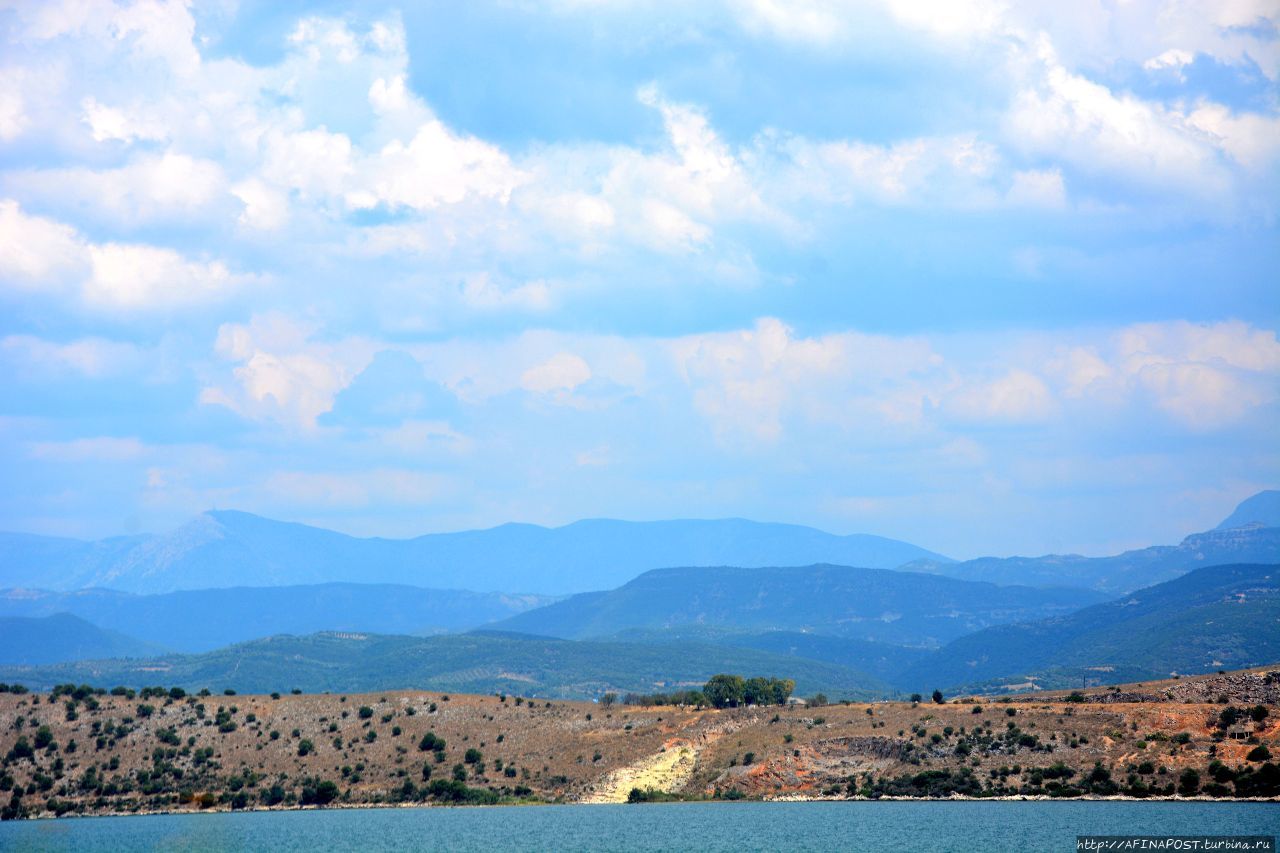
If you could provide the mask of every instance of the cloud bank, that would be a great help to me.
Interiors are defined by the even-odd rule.
[[[522,520],[557,523],[580,517],[754,516],[895,535],[959,556],[986,551],[1097,550],[1178,538],[1280,476],[1276,198],[1280,197],[1280,40],[1272,3],[1134,3],[1104,9],[1045,4],[728,0],[679,9],[647,2],[490,6],[367,14],[359,7],[286,17],[269,4],[80,0],[0,8],[0,398],[0,470],[14,487],[0,502],[0,527],[89,535],[165,526],[211,506],[232,506],[369,533],[408,533]]]

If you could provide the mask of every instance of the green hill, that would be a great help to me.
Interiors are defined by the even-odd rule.
[[[1075,687],[1087,678],[1092,683],[1115,683],[1262,665],[1280,660],[1280,565],[1230,565],[1205,567],[1184,576],[1060,618],[990,628],[956,640],[905,671],[899,682],[915,689],[936,687],[991,687],[1033,679],[1040,687]]]
[[[139,640],[121,633],[101,628],[71,614],[60,613],[41,618],[13,617],[0,617],[0,664],[35,665],[50,664],[89,658],[141,658],[163,653],[166,649],[160,645]]]
[[[847,667],[756,650],[697,643],[659,643],[581,642],[490,632],[423,638],[388,635],[323,633],[306,636],[277,636],[196,655],[170,655],[142,661],[102,660],[37,667],[0,667],[0,681],[22,683],[34,689],[71,682],[110,687],[159,685],[259,693],[299,688],[307,692],[361,692],[407,688],[476,693],[499,692],[553,698],[591,698],[607,691],[646,692],[703,684],[713,673],[726,672],[794,678],[799,693],[822,691],[833,697],[866,698],[887,693],[884,683]]]
[[[723,626],[739,632],[796,631],[914,646],[936,645],[988,626],[1063,614],[1105,600],[1105,595],[1085,590],[1006,587],[907,572],[826,565],[791,568],[676,568],[651,571],[609,592],[585,593],[514,616],[493,626],[505,630],[575,639],[607,636],[630,629],[675,629],[684,626]]]
[[[777,631],[723,638],[724,644],[770,652],[776,654],[840,664],[865,672],[891,684],[896,684],[904,669],[928,657],[931,652],[926,649],[864,640],[805,633]]]
[[[712,643],[717,645],[754,649],[780,655],[832,663],[866,673],[892,685],[905,668],[926,658],[932,653],[930,649],[820,634],[788,631],[744,632],[721,626],[682,625],[664,629],[628,629],[603,639],[632,643]]]

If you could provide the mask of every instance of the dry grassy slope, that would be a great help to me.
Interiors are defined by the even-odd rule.
[[[817,796],[852,775],[890,776],[969,765],[983,779],[991,769],[1019,764],[1024,773],[1061,761],[1086,773],[1098,761],[1123,778],[1125,766],[1148,760],[1169,770],[1161,780],[1174,780],[1183,768],[1206,769],[1211,746],[1227,765],[1243,764],[1252,744],[1213,740],[1210,720],[1220,712],[1219,696],[1250,706],[1265,698],[1271,713],[1256,738],[1280,754],[1280,684],[1266,684],[1263,675],[1206,676],[1113,691],[1090,689],[1087,703],[1068,703],[1064,696],[1036,695],[1008,703],[963,700],[944,704],[875,703],[807,709],[750,708],[724,711],[624,708],[565,702],[516,704],[513,698],[398,692],[365,695],[231,696],[145,701],[156,709],[150,718],[137,715],[141,701],[103,695],[95,711],[81,703],[76,720],[66,720],[65,696],[51,705],[48,694],[0,694],[0,757],[10,752],[21,735],[33,742],[39,725],[49,725],[59,749],[9,761],[1,772],[19,789],[36,788],[21,799],[31,814],[47,813],[50,797],[87,812],[193,808],[188,797],[207,792],[227,800],[233,788],[230,779],[249,771],[261,778],[246,789],[252,806],[273,783],[296,795],[305,776],[335,781],[349,804],[392,802],[406,779],[420,785],[424,763],[436,778],[447,778],[469,747],[483,752],[485,775],[470,774],[467,784],[509,792],[524,784],[537,799],[618,800],[633,787],[654,786],[694,795],[737,789],[751,796]],[[1055,750],[957,756],[954,748],[961,731],[980,725],[1001,733],[1010,721]],[[138,773],[153,771],[155,749],[174,751],[162,759],[182,774],[166,773],[157,792],[141,794]],[[447,740],[444,763],[416,746],[427,731]],[[98,742],[95,730],[132,718],[130,733]],[[225,733],[211,723],[219,709],[233,708],[237,728]],[[115,792],[80,785],[89,767]],[[514,779],[495,770],[494,759],[519,768]],[[161,743],[161,732],[172,727],[180,745]],[[1157,739],[1188,732],[1185,746]],[[212,763],[199,764],[196,751],[212,748]],[[316,751],[299,757],[298,744],[310,739]],[[342,768],[360,766],[358,782],[343,776]],[[373,708],[372,719],[360,719],[360,706]],[[1116,701],[1141,692],[1147,701]],[[954,732],[934,743],[948,725]]]
[[[1260,690],[1262,678],[1205,677],[1151,685],[1151,699],[1120,702],[1131,689],[1086,691],[1086,703],[1065,702],[1068,693],[1019,697],[1012,702],[962,701],[934,704],[879,703],[781,713],[778,723],[761,713],[731,736],[723,738],[700,754],[701,771],[693,783],[704,791],[735,787],[753,796],[817,795],[852,775],[899,776],[929,770],[971,768],[980,779],[988,778],[991,769],[1018,764],[1023,772],[1012,776],[1009,783],[1026,782],[1032,770],[1063,762],[1083,777],[1098,761],[1122,782],[1129,766],[1148,761],[1167,772],[1148,777],[1146,781],[1176,782],[1183,768],[1195,768],[1208,783],[1207,766],[1214,757],[1230,766],[1259,766],[1244,759],[1257,743],[1215,739],[1211,723],[1225,706],[1217,701],[1224,696],[1237,706],[1265,704],[1271,713],[1256,733],[1257,741],[1280,757],[1280,682]],[[993,727],[997,735],[1011,723],[1055,747],[1052,753],[1023,749],[985,756],[978,749],[965,758],[954,753],[958,732],[979,725]],[[904,757],[900,747],[905,741],[917,745],[912,755]],[[748,751],[756,754],[750,767],[740,762]],[[1183,746],[1171,740],[1182,732],[1190,736]],[[1182,698],[1181,693],[1203,693],[1213,698]],[[924,736],[913,734],[913,727],[924,728]],[[941,743],[931,743],[934,734],[943,735]],[[949,725],[954,733],[949,738],[943,734]]]

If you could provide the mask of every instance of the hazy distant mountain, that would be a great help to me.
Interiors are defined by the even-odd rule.
[[[307,692],[360,692],[409,688],[455,692],[494,693],[560,698],[591,698],[609,690],[642,692],[699,686],[717,672],[731,672],[793,678],[800,693],[823,691],[832,697],[865,698],[884,695],[888,689],[882,682],[846,667],[754,650],[696,643],[634,644],[611,642],[574,642],[541,637],[482,632],[427,638],[357,634],[325,634],[273,637],[197,655],[170,655],[144,661],[109,660],[24,668],[0,666],[0,681],[22,683],[36,690],[69,681],[107,687],[119,684],[136,687],[158,685],[261,693],[299,688]]]
[[[234,586],[275,586],[334,582],[395,583],[437,588],[564,594],[616,586],[649,569],[675,565],[794,565],[827,562],[888,568],[921,558],[944,564],[948,559],[910,544],[871,535],[838,536],[807,527],[732,519],[641,522],[586,520],[555,529],[513,523],[486,530],[427,535],[412,539],[358,538],[305,525],[276,521],[240,512],[212,511],[165,535],[84,542],[19,534],[0,534],[0,587],[30,587],[65,590],[99,587],[146,593]]]
[[[1230,516],[1217,526],[1216,530],[1223,530],[1251,525],[1273,528],[1280,528],[1280,490],[1266,490],[1251,497],[1242,502]]]
[[[1066,613],[1106,599],[1104,595],[1086,590],[1001,587],[925,574],[828,565],[793,568],[678,568],[649,571],[613,591],[586,593],[509,618],[495,626],[506,630],[568,638],[603,637],[629,629],[673,629],[688,625],[721,626],[740,631],[801,631],[910,645],[938,644],[987,626]]]
[[[1091,588],[1117,595],[1167,581],[1203,566],[1232,563],[1280,563],[1280,491],[1263,491],[1242,502],[1230,516],[1214,530],[1190,535],[1177,546],[1154,546],[1107,557],[1091,558],[1078,555],[1048,555],[1040,557],[980,558],[963,562],[922,560],[900,567],[907,570],[926,571],[952,577],[1003,584],[1024,584],[1036,586],[1075,586]]]
[[[90,542],[73,539],[41,536],[31,534],[0,532],[0,586],[27,586],[62,589],[74,589],[87,587],[110,566],[127,559],[130,553],[148,540],[147,536],[119,537]]]
[[[922,688],[1022,682],[1035,675],[1042,686],[1071,686],[1088,677],[1095,683],[1128,681],[1262,665],[1280,660],[1280,565],[1222,565],[1202,568],[1174,580],[1065,616],[1031,623],[990,628],[956,640],[905,671],[900,682]]]
[[[157,595],[138,595],[103,589],[62,592],[27,590],[0,590],[0,616],[40,616],[61,612],[73,613],[103,627],[125,632],[176,651],[197,652],[277,634],[307,634],[326,630],[410,634],[430,634],[468,630],[555,600],[542,596],[425,589],[399,585],[334,583],[317,585],[274,587],[243,587],[175,592]]]
[[[1178,546],[1154,546],[1109,557],[1090,558],[1077,555],[1051,555],[1039,557],[983,558],[961,562],[944,563],[928,560],[914,562],[901,567],[905,570],[926,571],[950,577],[1004,584],[1024,584],[1041,587],[1074,586],[1094,589],[1116,595],[1170,580],[1202,566],[1232,563],[1280,563],[1280,527],[1255,526],[1221,528],[1188,536]]]
[[[37,665],[96,658],[139,658],[157,655],[166,651],[163,646],[142,641],[117,632],[103,629],[71,614],[62,613],[38,618],[12,617],[0,617],[0,665]]]

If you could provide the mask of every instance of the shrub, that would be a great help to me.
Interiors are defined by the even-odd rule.
[[[426,796],[431,799],[456,803],[483,804],[492,804],[497,802],[498,798],[497,794],[492,791],[482,788],[471,788],[465,785],[463,780],[448,780],[436,779],[425,790]]]
[[[1241,770],[1234,782],[1236,796],[1245,797],[1273,797],[1280,796],[1280,766],[1269,762],[1262,764],[1258,769],[1248,768]]]
[[[674,795],[652,788],[641,789],[635,786],[628,794],[627,803],[632,804],[652,802],[661,802],[670,801],[678,798]]]
[[[339,792],[335,783],[327,780],[305,780],[303,786],[300,801],[303,805],[325,805],[337,798]]]

